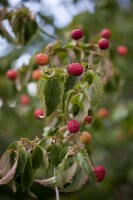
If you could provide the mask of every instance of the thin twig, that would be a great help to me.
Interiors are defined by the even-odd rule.
[[[45,31],[41,28],[39,26],[39,30],[43,33],[49,37],[54,39],[57,40],[57,37],[50,34]]]
[[[60,200],[59,192],[58,187],[55,187],[56,196],[56,200]]]

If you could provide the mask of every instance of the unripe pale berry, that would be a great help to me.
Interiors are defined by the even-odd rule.
[[[106,171],[104,167],[102,166],[96,166],[93,168],[96,178],[97,182],[100,182],[104,180],[105,179],[105,175]]]
[[[68,129],[70,132],[71,133],[77,133],[80,129],[80,123],[76,120],[71,120],[66,124],[68,125]]]
[[[109,114],[109,112],[107,108],[101,108],[98,112],[98,114],[97,112],[98,117],[103,118],[107,118]]]
[[[83,134],[80,136],[80,140],[82,143],[87,144],[91,142],[92,138],[91,134],[89,132],[85,131],[81,133]]]
[[[40,69],[37,69],[33,71],[32,74],[32,79],[36,81],[38,81],[41,76],[41,72]]]
[[[122,56],[126,55],[128,52],[128,48],[125,46],[118,46],[117,49],[117,53]]]
[[[106,39],[110,38],[111,34],[111,33],[110,29],[104,28],[100,33],[101,37],[104,38],[108,38]]]
[[[92,116],[86,116],[84,119],[84,123],[87,124],[91,124],[92,120]]]
[[[37,63],[37,64],[42,66],[48,64],[49,60],[49,59],[48,55],[42,53],[38,53],[40,54],[37,54],[35,59]]]
[[[79,63],[73,63],[69,65],[68,68],[68,73],[74,76],[79,76],[83,73],[84,69],[82,65]]]
[[[16,79],[18,76],[18,74],[16,70],[11,69],[6,72],[6,77],[11,80],[16,80]]]
[[[72,32],[72,39],[78,40],[82,38],[83,36],[83,31],[80,29],[74,29]]]
[[[37,119],[42,119],[44,116],[44,111],[42,109],[38,108],[34,111],[34,117]]]
[[[103,50],[107,49],[109,46],[109,40],[105,38],[101,38],[98,43],[99,48]]]
[[[20,104],[24,106],[25,106],[29,105],[30,101],[30,99],[28,95],[27,94],[23,94],[22,96],[21,94],[20,100]]]

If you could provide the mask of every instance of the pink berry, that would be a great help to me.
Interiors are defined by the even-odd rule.
[[[72,32],[72,38],[76,40],[78,40],[82,38],[83,36],[83,31],[79,29],[74,29]]]
[[[18,74],[16,70],[11,69],[6,72],[6,77],[11,80],[15,80],[18,76]]]
[[[122,56],[126,55],[128,52],[128,48],[125,46],[118,46],[117,49],[117,53]]]
[[[92,120],[92,116],[86,116],[84,119],[84,123],[89,124],[91,124]]]
[[[109,40],[105,38],[101,38],[98,43],[100,49],[104,50],[108,48],[109,46]]]
[[[108,38],[106,39],[110,38],[111,34],[111,33],[110,29],[104,28],[100,33],[101,37],[104,38]]]
[[[42,109],[38,108],[34,111],[34,117],[37,119],[42,119],[44,115],[44,111]]]
[[[105,178],[105,174],[106,172],[104,167],[102,166],[95,166],[94,169],[93,169],[96,176],[96,177],[97,182],[100,182],[104,180]]]
[[[49,59],[48,55],[42,53],[38,53],[40,54],[37,54],[35,59],[36,59],[37,64],[41,65],[42,66],[48,64],[49,60]]]
[[[69,65],[68,68],[68,73],[74,76],[79,76],[83,73],[84,69],[82,65],[79,63],[73,63]]]
[[[68,129],[70,132],[71,133],[75,133],[79,131],[80,129],[80,123],[76,120],[71,120],[66,124],[68,125]]]
[[[24,106],[25,106],[29,105],[30,101],[30,99],[28,95],[27,94],[23,94],[22,96],[21,94],[20,100],[20,104]]]

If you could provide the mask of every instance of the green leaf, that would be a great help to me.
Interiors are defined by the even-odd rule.
[[[79,93],[77,94],[70,99],[70,102],[74,104],[78,105],[78,107],[82,109],[83,107],[83,101],[82,103],[83,99],[83,93]]]
[[[35,149],[34,149],[31,157],[32,161],[32,166],[34,170],[35,170],[40,167],[41,164],[43,159],[43,153],[40,147],[38,146],[36,146]]]
[[[33,176],[32,161],[30,155],[28,155],[28,156],[24,170],[21,178],[21,182],[24,189],[28,190],[32,184],[33,182]]]
[[[7,150],[3,155],[0,160],[0,185],[6,184],[13,180],[16,170],[18,162],[18,153],[11,150]],[[13,155],[14,159],[13,164],[11,164],[11,155]]]
[[[37,94],[39,98],[43,101],[45,101],[44,93],[44,89],[47,81],[42,77],[38,80],[37,87]]]
[[[44,130],[44,133],[41,135],[44,137],[48,136],[52,136],[55,135],[55,134],[58,129],[58,127],[54,128],[56,127],[46,127],[42,130]]]
[[[80,78],[75,76],[69,75],[67,79],[66,78],[65,87],[65,92],[66,92],[71,89],[75,86],[79,79]]]
[[[90,161],[87,153],[85,149],[81,149],[75,156],[75,161],[77,162],[79,166],[85,170],[88,175],[91,169],[90,168]]]
[[[70,183],[76,171],[77,165],[77,164],[75,161],[74,164],[64,172],[64,182],[63,180],[64,184],[69,183]]]
[[[88,176],[84,170],[79,167],[78,167],[76,171],[76,173],[72,181],[71,180],[71,184],[61,191],[66,192],[72,192],[80,190],[88,180]]]
[[[47,111],[46,115],[48,116],[49,115],[54,112],[57,108],[57,106],[58,106],[62,99],[63,93],[63,88],[64,82],[59,78],[61,77],[52,77],[51,79],[47,81],[44,89],[45,103]]]
[[[62,149],[61,145],[59,144],[54,144],[53,146],[52,144],[51,156],[51,160],[53,165],[56,166],[59,164],[59,156],[60,152]]]
[[[90,84],[92,84],[92,83],[94,79],[94,72],[92,70],[88,70],[88,71],[84,73],[83,82],[86,81]]]
[[[36,182],[40,184],[41,185],[48,187],[54,187],[56,182],[56,177],[54,176],[52,177],[47,179],[37,180],[39,179],[34,179],[34,182]]]
[[[58,188],[63,189],[64,187],[63,188],[64,182],[64,175],[65,167],[67,162],[67,158],[66,156],[58,166],[56,169],[56,177],[57,187],[60,187]]]
[[[23,147],[19,149],[18,152],[18,163],[16,171],[14,178],[18,177],[23,171],[25,167],[26,162],[28,157],[28,154],[25,148]]]
[[[18,147],[18,141],[16,141],[14,142],[8,146],[7,150],[12,150],[10,149],[16,150]]]
[[[96,74],[94,74],[93,86],[92,89],[91,102],[91,106],[95,106],[100,100],[102,98],[103,92],[103,86],[101,82],[100,77]]]

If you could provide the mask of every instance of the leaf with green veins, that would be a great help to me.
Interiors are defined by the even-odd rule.
[[[62,90],[64,83],[60,78],[61,77],[53,77],[47,81],[44,89],[45,102],[46,108],[46,115],[48,116],[56,110],[58,106],[62,99],[63,93],[63,88]]]
[[[34,170],[35,170],[40,167],[41,164],[43,159],[43,153],[40,147],[38,146],[36,146],[32,153],[31,160],[32,158],[32,166]]]
[[[61,189],[65,188],[64,187],[64,175],[63,177],[65,169],[65,168],[67,161],[67,157],[65,157],[62,161],[57,167],[56,169],[56,173],[54,174],[56,174],[56,178],[57,186],[58,187]]]
[[[82,82],[86,81],[90,84],[89,85],[93,83],[94,78],[94,74],[93,70],[91,70],[89,69],[88,71],[84,73],[84,76],[82,81],[84,81]]]
[[[42,77],[38,80],[37,87],[37,94],[39,98],[43,101],[45,101],[44,93],[44,89],[47,81]]]
[[[64,172],[64,176],[63,174],[64,178],[64,182],[63,180],[64,184],[69,183],[70,183],[72,179],[75,174],[77,166],[77,164],[75,161],[74,164],[69,168],[65,171]]]
[[[50,153],[51,153],[51,159],[53,166],[57,166],[59,163],[59,154],[62,149],[61,145],[58,143],[57,144],[53,144],[52,147],[52,149]]]
[[[25,167],[26,162],[28,157],[28,154],[25,148],[23,147],[19,149],[18,152],[18,163],[14,177],[15,178],[19,176],[23,171]]]
[[[10,149],[16,150],[18,147],[18,143],[20,142],[16,141],[14,142],[8,146],[7,150],[12,150]]]
[[[88,180],[88,176],[89,177],[86,173],[82,168],[78,167],[75,174],[73,180],[72,178],[71,184],[62,190],[64,192],[72,192],[80,190]]]
[[[0,185],[6,184],[13,180],[16,170],[18,162],[18,153],[14,151],[10,150],[7,150],[3,155],[0,160]],[[14,161],[12,165],[11,163],[11,156],[13,153]]]
[[[39,184],[44,186],[47,187],[54,187],[56,184],[56,177],[54,176],[52,177],[51,177],[47,179],[43,179],[39,180],[40,179],[34,179],[34,182],[39,183]]]
[[[83,93],[79,93],[77,94],[70,99],[70,102],[74,104],[78,105],[79,108],[83,109],[83,101],[82,103],[83,99]]]
[[[79,79],[80,78],[72,75],[69,75],[66,80],[65,85],[65,92],[67,92],[67,91],[72,89],[77,83]]]
[[[93,167],[91,163],[91,159],[90,161],[89,156],[86,150],[84,149],[80,149],[80,150],[74,157],[75,160],[80,167],[85,170],[85,172],[89,175],[89,179],[90,177],[94,182],[95,180],[95,176],[93,172]]]
[[[103,92],[103,86],[99,76],[95,73],[94,76],[93,84],[92,89],[91,102],[91,106],[95,106],[100,100],[102,98]]]
[[[28,156],[24,170],[21,177],[21,183],[23,188],[27,190],[30,188],[33,182],[33,174],[32,161],[30,155],[28,155]]]

